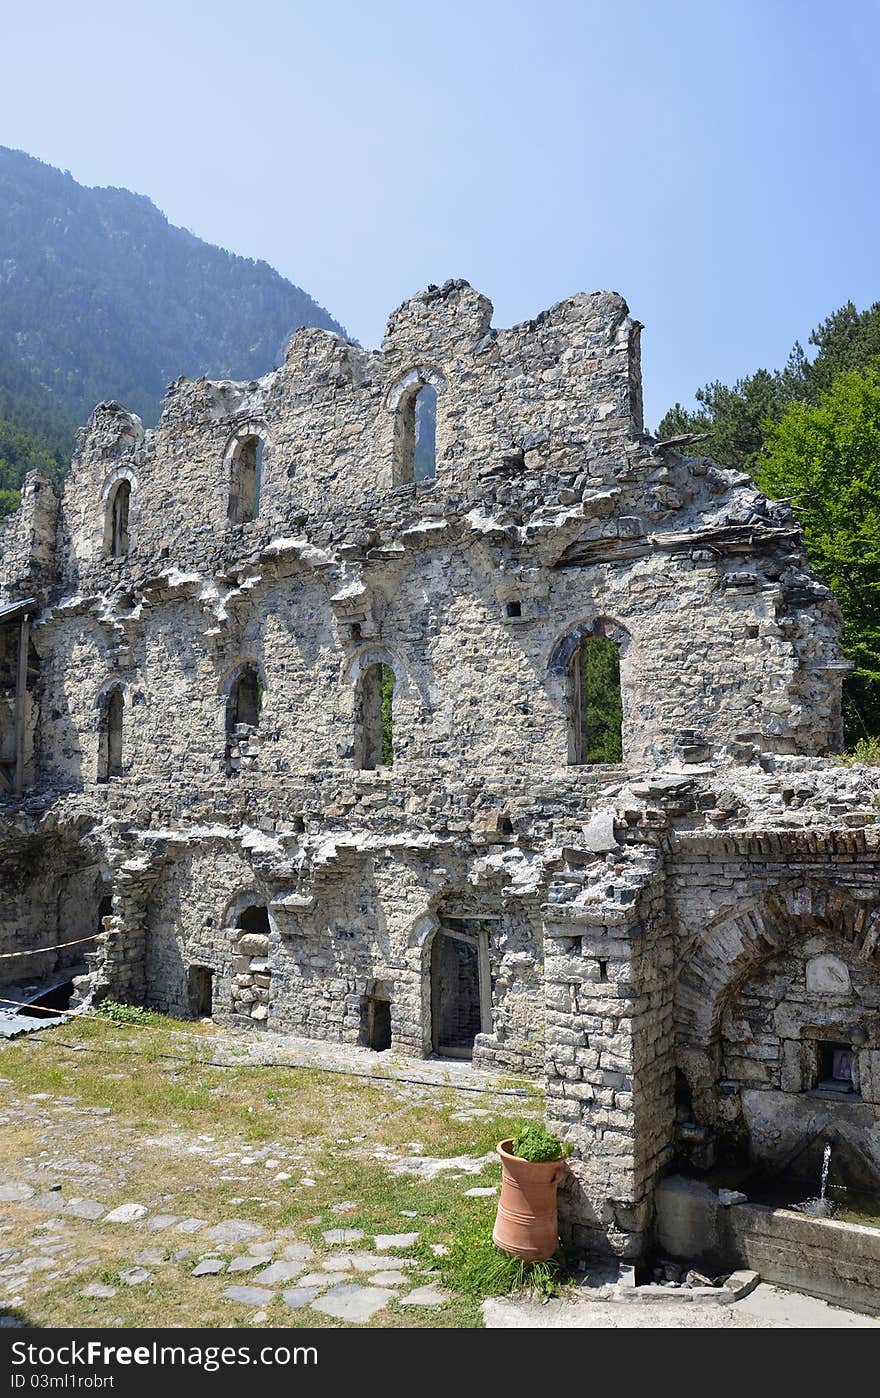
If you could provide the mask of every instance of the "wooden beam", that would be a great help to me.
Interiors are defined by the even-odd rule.
[[[21,618],[19,634],[19,646],[15,703],[15,794],[20,795],[23,789],[24,781],[25,711],[25,701],[27,689],[30,618],[26,615]]]

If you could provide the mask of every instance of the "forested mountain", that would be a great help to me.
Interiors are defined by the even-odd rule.
[[[20,152],[0,147],[0,511],[27,468],[36,463],[56,476],[69,454],[75,426],[85,421],[96,402],[115,397],[149,424],[155,421],[166,384],[181,374],[249,379],[267,372],[281,357],[290,331],[303,324],[344,331],[321,306],[265,263],[236,256],[170,224],[149,199],[119,188],[84,188],[69,175]]]

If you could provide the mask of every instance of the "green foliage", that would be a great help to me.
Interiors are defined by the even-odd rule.
[[[815,406],[793,403],[778,424],[768,424],[765,450],[757,474],[758,484],[772,496],[791,498],[804,534],[811,565],[836,594],[845,617],[844,650],[856,667],[846,686],[844,718],[849,742],[880,733],[880,368],[870,368],[864,372],[852,371],[838,374]]]
[[[154,1023],[156,1018],[155,1014],[139,1006],[125,1004],[108,999],[101,1002],[95,1009],[94,1013],[115,1023],[126,1025],[150,1025]]]
[[[779,498],[793,498],[804,533],[810,564],[835,591],[844,613],[844,649],[857,668],[844,678],[844,718],[847,743],[880,733],[880,627],[876,538],[878,469],[877,368],[880,363],[880,301],[860,313],[850,301],[813,329],[808,342],[817,349],[812,362],[796,343],[783,370],[761,370],[729,387],[714,381],[696,392],[699,409],[692,412],[678,404],[665,415],[657,431],[660,438],[690,431],[709,433],[704,450],[723,466],[750,471],[764,491]]]
[[[36,432],[27,430],[17,421],[0,418],[0,519],[17,508],[19,501],[19,487],[25,476],[30,470],[40,470],[57,484],[61,480],[72,450],[73,436],[72,431]],[[17,411],[13,405],[10,410]]]
[[[707,432],[710,436],[703,449],[723,466],[753,473],[763,450],[767,422],[778,422],[793,402],[816,404],[838,373],[867,367],[873,358],[880,355],[880,301],[860,313],[850,301],[811,332],[808,342],[818,349],[814,360],[809,362],[801,345],[796,343],[783,370],[770,371],[762,369],[729,387],[717,381],[706,384],[694,394],[700,409],[691,412],[678,403],[663,417],[656,434],[663,438],[686,432]]]
[[[393,696],[395,681],[395,673],[391,667],[383,664],[381,680],[381,721],[382,763],[386,766],[393,765],[394,756],[393,739]]]
[[[532,1291],[543,1297],[551,1297],[560,1294],[561,1263],[556,1259],[531,1263],[504,1252],[495,1245],[491,1236],[492,1225],[488,1223],[470,1233],[458,1235],[451,1244],[448,1255],[438,1260],[444,1284],[466,1296],[482,1299],[491,1296],[505,1295],[515,1291]]]
[[[620,680],[619,652],[616,644],[607,637],[587,637],[581,647],[582,714],[585,727],[582,760],[586,763],[619,763],[623,761],[622,744],[622,704]]]
[[[817,353],[811,364],[804,359],[802,374],[807,391],[804,395],[809,401],[817,401],[820,394],[830,389],[833,379],[840,373],[863,369],[880,357],[880,301],[860,313],[851,301],[826,319],[810,335],[809,342],[817,347]]]
[[[533,1122],[520,1128],[513,1139],[510,1153],[519,1158],[533,1162],[546,1162],[565,1158],[571,1154],[571,1147],[546,1129],[543,1123]]]
[[[867,766],[880,767],[880,736],[859,739],[843,759],[846,765],[862,764]]]
[[[20,501],[20,492],[14,489],[0,488],[0,520],[12,513],[18,508]]]

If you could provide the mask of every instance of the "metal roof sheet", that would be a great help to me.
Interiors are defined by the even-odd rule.
[[[0,987],[0,1008],[3,1008],[2,1002],[14,1001],[17,1005],[27,1005],[33,1003],[52,991],[70,982],[74,976],[80,974],[80,968],[70,968],[63,973],[59,973],[48,979],[37,982],[30,982],[26,984]]]
[[[13,620],[30,612],[37,610],[38,606],[36,600],[32,597],[11,602],[0,602],[0,624]]]
[[[33,1032],[48,1027],[54,1027],[66,1021],[70,1017],[65,1014],[29,1016],[7,1011],[0,1009],[0,1037],[10,1039],[22,1034]]]

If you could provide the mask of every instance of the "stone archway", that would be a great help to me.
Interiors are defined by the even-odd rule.
[[[694,1120],[757,1159],[784,1162],[821,1130],[834,1133],[869,1160],[880,1153],[872,1143],[880,1116],[880,906],[857,898],[846,889],[809,880],[795,880],[775,885],[750,907],[721,916],[684,952],[676,989],[676,1049],[678,1066],[690,1089]]]

